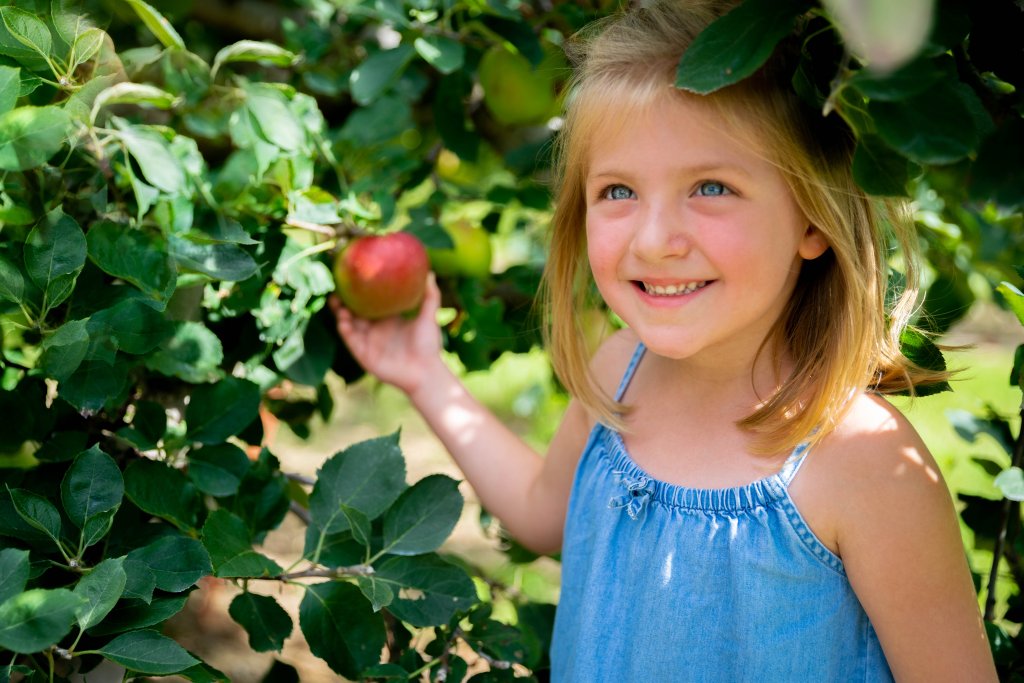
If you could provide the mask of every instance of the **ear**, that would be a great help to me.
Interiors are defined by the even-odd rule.
[[[798,253],[804,260],[812,260],[818,258],[830,247],[825,237],[817,227],[810,225],[805,232],[799,244]]]

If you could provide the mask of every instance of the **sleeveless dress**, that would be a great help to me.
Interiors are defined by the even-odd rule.
[[[875,683],[894,680],[873,628],[850,584],[841,561],[814,536],[789,496],[788,488],[804,459],[806,446],[797,447],[778,473],[744,486],[720,489],[698,489],[668,484],[648,476],[631,458],[619,433],[599,423],[592,431],[577,468],[567,514],[562,552],[562,585],[551,648],[552,680],[558,683],[682,681],[693,682]],[[645,350],[641,344],[632,357],[615,398],[621,399]]]

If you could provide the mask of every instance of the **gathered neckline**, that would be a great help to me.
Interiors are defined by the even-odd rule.
[[[634,460],[619,432],[600,423],[596,427],[607,433],[606,440],[610,447],[605,452],[613,471],[625,481],[642,482],[652,499],[669,506],[690,509],[714,511],[739,511],[768,506],[788,498],[788,483],[801,461],[808,444],[804,442],[795,448],[779,471],[743,485],[719,488],[702,488],[670,483],[650,475]]]

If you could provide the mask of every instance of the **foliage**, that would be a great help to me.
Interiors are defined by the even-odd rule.
[[[0,644],[3,678],[63,676],[110,659],[134,675],[178,674],[192,681],[225,678],[159,631],[205,575],[231,579],[243,590],[229,608],[256,651],[279,651],[296,626],[275,599],[247,590],[256,581],[288,581],[305,587],[297,625],[314,653],[347,679],[463,678],[467,647],[493,665],[479,679],[543,674],[551,607],[514,600],[516,618],[495,619],[490,602],[505,589],[462,560],[437,554],[463,506],[454,481],[435,474],[409,486],[397,434],[359,443],[326,460],[314,482],[286,473],[263,442],[263,424],[273,413],[303,435],[312,416],[331,417],[328,374],[353,382],[362,374],[338,340],[323,304],[333,288],[330,255],[355,234],[404,229],[435,249],[454,246],[445,227],[463,220],[486,228],[498,254],[490,275],[444,275],[445,343],[468,370],[484,370],[503,353],[527,351],[539,341],[530,303],[543,259],[539,236],[548,210],[548,155],[567,69],[558,47],[566,37],[611,6],[546,0],[298,0],[261,7],[266,20],[225,18],[220,0],[150,5],[142,0],[20,0],[0,4],[0,412],[6,419],[0,446]],[[1009,284],[1021,259],[1021,30],[1015,2],[939,1],[927,39],[904,65],[879,71],[871,54],[843,48],[844,25],[810,0],[750,1],[708,29],[680,67],[679,86],[708,93],[752,72],[780,41],[794,48],[794,88],[813,106],[850,124],[858,140],[853,172],[867,192],[915,197],[932,279],[920,324],[934,334],[947,330],[977,297],[997,296],[1020,315],[1022,295]],[[967,500],[963,518],[1019,578],[1019,507],[1009,503]],[[1008,677],[1022,666],[1016,591],[988,612],[997,659]],[[260,552],[260,543],[292,511],[309,525],[303,552],[286,568]],[[521,92],[551,94],[552,111],[509,111],[513,98],[493,91],[511,77],[526,79]],[[1021,443],[1003,417],[970,420],[965,435],[997,434],[1020,467]],[[1022,479],[1008,459],[990,466],[1008,496],[1018,497]],[[516,66],[504,79],[479,76],[481,59],[495,52]],[[942,363],[924,337],[917,336],[919,357]],[[413,633],[429,635],[426,647],[413,648]],[[1021,351],[1011,381],[1021,386]]]

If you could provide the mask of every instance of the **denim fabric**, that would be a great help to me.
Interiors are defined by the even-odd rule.
[[[643,681],[730,682],[880,682],[893,680],[874,630],[847,579],[842,562],[813,535],[788,494],[788,486],[804,459],[805,447],[798,447],[778,473],[744,486],[722,489],[698,489],[676,486],[651,478],[631,459],[618,432],[598,424],[591,434],[577,470],[568,509],[562,553],[562,586],[551,651],[552,681],[585,683]],[[618,391],[621,398],[644,351],[642,345],[634,355]]]

